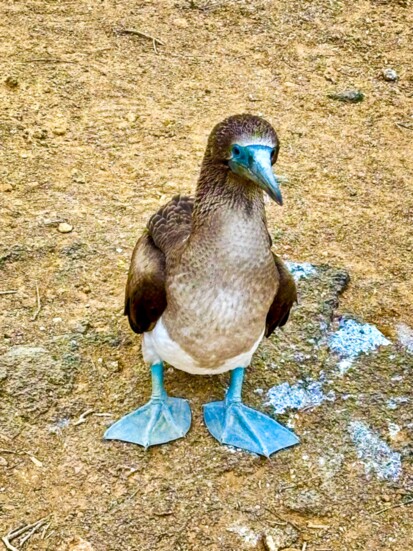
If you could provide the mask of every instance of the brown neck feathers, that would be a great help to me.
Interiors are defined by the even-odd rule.
[[[262,192],[254,183],[235,174],[224,163],[215,161],[206,155],[203,161],[195,195],[195,201],[193,217],[195,227],[202,225],[204,220],[211,216],[214,212],[220,209],[227,209],[242,210],[249,215],[253,215],[254,211],[263,213],[264,207]]]

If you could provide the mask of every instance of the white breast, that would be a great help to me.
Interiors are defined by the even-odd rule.
[[[144,359],[147,363],[153,364],[161,361],[165,361],[177,369],[193,374],[204,375],[219,374],[240,367],[247,367],[250,363],[253,355],[263,337],[264,331],[261,334],[259,338],[248,351],[226,360],[221,365],[208,367],[200,367],[196,361],[177,343],[172,340],[163,322],[161,317],[152,331],[145,333],[143,337],[142,348]]]

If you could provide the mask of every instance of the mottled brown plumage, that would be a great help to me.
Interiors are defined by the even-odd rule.
[[[271,252],[271,242],[267,229],[262,191],[256,184],[233,173],[228,167],[231,145],[245,139],[271,143],[274,150],[272,162],[277,159],[279,143],[275,132],[265,120],[249,115],[239,115],[227,119],[215,127],[209,138],[194,199],[183,196],[176,196],[149,219],[147,230],[139,240],[134,250],[126,289],[125,312],[134,331],[138,333],[152,331],[161,316],[169,338],[201,369],[209,370],[220,369],[223,363],[252,349],[265,331],[266,336],[286,323],[291,307],[296,299],[296,288],[293,278],[281,260]],[[146,356],[152,361],[152,345],[147,344]],[[171,364],[175,355],[171,352]]]

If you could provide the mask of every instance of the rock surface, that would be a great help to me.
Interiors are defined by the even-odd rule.
[[[0,356],[0,373],[5,374],[1,389],[7,403],[14,403],[14,411],[23,416],[45,413],[56,400],[71,390],[73,377],[73,373],[69,366],[62,360],[56,361],[47,349],[40,347],[24,345],[11,347],[9,351]],[[5,406],[3,402],[3,412]],[[13,419],[9,419],[11,424]]]

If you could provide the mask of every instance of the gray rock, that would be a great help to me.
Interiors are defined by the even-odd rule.
[[[284,502],[285,506],[289,508],[292,511],[303,514],[318,515],[324,515],[327,511],[327,505],[322,495],[315,490],[311,489],[306,490],[296,491],[287,497]]]
[[[299,534],[297,530],[291,525],[288,525],[284,527],[280,527],[276,526],[272,528],[265,531],[264,538],[264,544],[267,551],[278,551],[287,547],[289,547],[293,544],[298,540]]]
[[[382,71],[382,76],[384,80],[389,82],[393,82],[397,81],[399,77],[398,76],[397,72],[393,69],[389,68],[384,68]]]
[[[334,93],[328,94],[328,98],[343,102],[352,103],[358,103],[364,101],[364,94],[360,90],[354,89],[349,89],[338,93]]]
[[[72,327],[75,333],[84,334],[87,332],[90,327],[90,323],[86,321],[84,322],[75,322]]]

